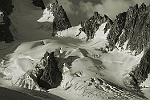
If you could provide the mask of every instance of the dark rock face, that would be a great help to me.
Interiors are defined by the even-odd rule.
[[[35,6],[40,7],[42,8],[40,9],[45,9],[46,8],[43,2],[43,0],[32,0],[32,2]]]
[[[42,63],[41,62],[42,66],[46,66],[45,67],[44,69],[39,69],[38,73],[37,74],[37,81],[38,85],[44,89],[48,90],[47,89],[55,88],[59,86],[62,80],[62,74],[59,69],[58,66],[58,62],[54,56],[54,52],[50,53],[46,52],[42,60],[41,59]]]
[[[147,49],[144,55],[141,60],[139,65],[137,66],[133,72],[133,74],[135,78],[139,84],[146,80],[148,77],[149,72],[150,74],[150,48],[148,49]]]
[[[117,16],[116,17],[116,18],[112,26],[109,35],[108,33],[108,38],[107,38],[109,42],[110,47],[114,47],[118,40],[120,35],[121,35],[122,31],[122,30],[124,27],[126,19],[126,12],[122,13],[121,13]]]
[[[136,69],[134,69],[129,73],[129,77],[125,78],[128,80],[128,84],[126,84],[130,87],[136,87],[136,88],[148,78],[148,74],[150,73],[150,48],[146,50],[145,53],[142,58],[140,62],[135,68]]]
[[[62,79],[63,81],[62,74],[64,71],[64,64],[66,65],[68,69],[72,67],[68,67],[71,66],[73,61],[79,58],[80,57],[74,56],[70,56],[66,58],[59,57],[55,57],[54,54],[54,52],[48,53],[50,52],[46,52],[40,61],[35,67],[35,68],[28,70],[25,74],[20,77],[19,78],[16,82],[13,83],[14,86],[18,86],[24,88],[30,89],[33,90],[38,90],[36,89],[40,90],[40,89],[45,91],[46,90],[53,88],[54,88],[58,87],[61,83]],[[57,53],[59,52],[55,51],[56,55],[57,55]]]
[[[130,7],[127,12],[123,13],[118,15],[112,26],[109,34],[107,38],[109,42],[110,46],[112,49],[112,51],[115,47],[116,43],[119,44],[119,47],[122,47],[126,41],[127,43],[128,41],[127,46],[125,49],[133,51],[136,51],[135,55],[136,55],[142,52],[147,45],[147,44],[150,40],[150,7],[145,7],[147,6],[143,3],[138,9],[138,5],[133,6],[135,7]]]
[[[84,22],[81,22],[81,27],[83,28],[80,28],[80,32],[83,31],[87,36],[87,42],[89,39],[93,39],[96,32],[103,23],[107,22],[107,24],[104,30],[105,30],[105,32],[111,27],[112,21],[107,15],[104,15],[103,17],[97,12],[95,12],[93,16],[88,20]]]
[[[53,31],[54,31],[52,35],[55,36],[55,35],[57,31],[61,31],[67,29],[71,27],[71,24],[69,20],[65,11],[61,5],[60,7],[57,0],[52,4],[52,11],[54,16],[53,27]]]
[[[134,55],[140,54],[143,50],[145,51],[143,56],[139,64],[125,77],[124,82],[124,83],[127,87],[135,89],[139,89],[139,85],[147,79],[150,72],[150,49],[148,45],[149,45],[150,39],[150,5],[148,6],[146,6],[143,2],[139,8],[138,5],[133,6],[135,7],[130,7],[127,12],[122,13],[117,16],[111,28],[107,38],[109,42],[110,51],[111,49],[112,51],[115,47],[116,49],[116,44],[123,49],[128,50],[132,51],[131,52],[135,51],[135,53]],[[123,48],[123,46],[126,41],[127,43],[127,47],[125,48]]]
[[[13,10],[13,6],[11,0],[0,0],[0,41],[6,41],[4,42],[9,43],[13,41],[13,39],[14,41],[13,36],[10,31],[9,27],[11,24],[11,22],[8,16],[10,13],[11,15],[11,13]]]
[[[5,11],[6,15],[10,15],[13,10],[14,7],[11,0],[0,0],[0,10]]]

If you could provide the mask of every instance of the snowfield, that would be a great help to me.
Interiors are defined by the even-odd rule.
[[[112,51],[107,51],[106,46],[108,45],[107,36],[109,29],[104,35],[104,28],[107,23],[103,23],[95,34],[95,38],[85,43],[86,38],[86,34],[82,32],[79,36],[75,36],[79,33],[79,28],[81,28],[81,25],[75,26],[66,30],[57,33],[56,37],[51,37],[52,31],[46,31],[39,27],[41,27],[42,22],[52,22],[54,18],[51,12],[47,12],[47,8],[43,11],[38,8],[33,6],[30,0],[12,0],[15,7],[14,11],[10,17],[12,22],[12,32],[16,39],[13,43],[7,44],[0,42],[0,86],[0,100],[37,100],[79,100],[77,99],[84,100],[146,100],[143,96],[127,90],[123,83],[124,75],[128,74],[140,61],[140,60],[143,55],[143,51],[140,55],[134,56],[131,55],[125,51],[123,51],[116,49]],[[77,57],[71,63],[71,65],[69,65],[62,60],[59,61],[63,64],[63,79],[60,86],[54,89],[51,89],[46,92],[31,90],[20,87],[25,85],[20,85],[16,84],[18,80],[30,70],[34,69],[35,67],[40,61],[46,51],[51,52],[55,51],[55,55],[63,59],[70,57]],[[149,91],[150,83],[150,74],[149,77],[142,85],[143,87],[145,86],[148,88],[143,88],[143,93],[144,91],[146,97],[150,99],[149,97],[150,89]],[[23,80],[32,86],[37,85],[32,82],[28,81],[28,76]],[[37,90],[40,90],[39,86]],[[103,50],[106,49],[106,51]]]

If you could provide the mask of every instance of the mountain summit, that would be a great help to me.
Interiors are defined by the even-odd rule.
[[[48,24],[45,24],[46,27],[49,26],[51,27],[52,25],[53,34],[51,35],[56,36],[54,35],[58,32],[56,31],[61,31],[67,29],[71,27],[71,24],[69,20],[65,11],[62,6],[60,6],[57,0],[55,2],[51,4],[44,10],[43,15],[38,21],[39,22],[46,23]],[[52,24],[51,26],[49,22],[52,22]]]
[[[110,49],[107,51],[112,51],[116,49],[119,51],[126,51],[132,55],[133,56],[137,56],[137,57],[141,55],[140,62],[136,62],[138,63],[134,66],[132,66],[133,68],[128,74],[124,80],[124,84],[128,87],[132,87],[135,89],[139,88],[140,84],[144,82],[147,79],[150,72],[150,66],[149,68],[150,59],[149,61],[150,50],[149,46],[150,40],[150,5],[148,6],[147,6],[143,3],[138,7],[137,3],[135,6],[130,6],[128,10],[126,12],[120,13],[117,15],[115,20],[113,22],[107,15],[101,16],[96,11],[94,14],[90,19],[86,21],[81,23],[80,33],[78,34],[79,36],[82,30],[86,35],[87,37],[87,41],[90,39],[96,38],[95,35],[96,34],[100,34],[101,36],[106,33],[109,28],[108,36],[107,34],[107,39],[108,45],[106,45],[105,49]],[[106,23],[105,27],[103,27],[103,33],[98,31],[101,26],[104,23]]]
[[[136,56],[142,54],[144,54],[141,59],[140,63],[135,66],[134,67],[125,80],[125,84],[131,87],[139,86],[142,83],[148,78],[148,74],[150,73],[150,65],[149,67],[150,59],[149,61],[150,50],[149,46],[150,40],[150,5],[148,6],[147,7],[144,3],[140,6],[136,5],[132,7],[132,6],[125,12],[121,13],[118,15],[117,15],[115,20],[113,24],[110,29],[107,39],[109,42],[109,46],[110,50],[114,50],[116,48],[120,50],[125,50],[129,51],[132,55]]]
[[[90,40],[88,39],[93,39],[96,32],[103,23],[107,22],[105,29],[105,34],[108,28],[109,29],[111,27],[112,21],[107,15],[104,15],[103,17],[97,12],[95,12],[93,16],[89,19],[87,21],[81,22],[81,28],[79,29],[81,33],[82,30],[87,36],[87,40],[86,41]]]
[[[112,26],[109,34],[107,39],[108,39],[110,45],[113,49],[116,45],[119,48],[127,50],[130,50],[135,52],[135,56],[136,55],[140,53],[141,53],[148,44],[150,40],[150,6],[146,6],[143,2],[139,8],[138,5],[136,5],[133,7],[128,7],[130,8],[126,11],[128,12],[121,13],[117,16],[115,20],[113,25]],[[122,47],[125,45],[126,43],[126,47]]]
[[[71,27],[71,23],[70,22],[65,11],[61,5],[60,7],[57,0],[56,1],[56,2],[52,4],[52,10],[54,17],[53,26],[53,30],[56,31],[61,31],[67,29]],[[54,33],[53,35],[55,35]]]

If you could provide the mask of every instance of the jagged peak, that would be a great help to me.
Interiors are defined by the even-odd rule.
[[[56,1],[53,3],[58,4],[58,0],[54,0]]]
[[[106,33],[109,28],[110,30],[110,26],[111,26],[113,22],[108,16],[104,14],[105,15],[101,16],[100,13],[95,11],[93,14],[93,16],[92,16],[87,20],[85,20],[85,21],[81,23],[81,28],[78,30],[80,31],[79,34],[80,34],[82,30],[87,36],[87,37],[86,41],[90,40],[94,38],[95,34],[100,27],[103,23],[106,23],[104,27],[104,35]]]
[[[62,5],[59,7],[59,11],[60,10],[64,11],[64,13],[66,13],[64,9]]]
[[[54,58],[55,56],[54,57],[54,52],[51,52],[50,54],[50,58]]]
[[[145,45],[147,44],[148,40],[149,39],[144,40],[141,38],[140,38],[142,34],[143,38],[147,35],[143,35],[142,33],[144,33],[148,35],[149,37],[149,31],[144,31],[149,29],[148,28],[147,25],[149,25],[149,22],[145,23],[148,18],[149,20],[148,16],[148,12],[150,12],[146,10],[148,9],[147,7],[143,2],[139,8],[137,3],[135,6],[130,6],[128,10],[127,11],[127,12],[120,13],[117,15],[113,25],[108,36],[108,40],[111,40],[110,43],[111,44],[116,44],[118,41],[120,44],[120,46],[124,45],[124,44],[128,39],[129,41],[129,42],[127,46],[127,49],[130,49],[132,51],[137,51],[137,55],[138,54],[142,52]],[[110,34],[112,34],[114,35],[112,36],[111,37],[114,37],[112,38],[114,39],[110,39],[110,37]],[[137,40],[135,39],[139,39],[139,38],[143,40],[139,40],[141,41],[141,43]],[[133,37],[134,35],[134,39]],[[126,31],[123,31],[124,30]],[[122,33],[123,32],[125,33]],[[115,43],[112,43],[113,42]]]
[[[99,12],[96,11],[92,14],[94,15],[90,18],[88,18],[90,19],[85,21],[85,22],[89,21],[93,19],[98,19],[99,21],[103,20],[102,23],[107,22],[111,22],[112,23],[113,22],[109,16],[105,14],[102,16],[101,15]]]
[[[54,0],[56,1],[51,4],[54,5],[56,6],[60,4],[59,3],[58,0]]]
[[[95,11],[93,16],[100,16],[100,14],[99,13]]]
[[[124,13],[120,13],[117,15],[115,20],[121,20],[119,21],[121,24],[122,20],[125,21],[126,17],[126,12],[122,12]]]
[[[144,3],[143,2],[139,8],[142,7],[146,7],[146,4]]]
[[[134,87],[134,88],[139,86],[139,84],[140,84],[148,78],[148,74],[150,73],[150,69],[149,62],[150,62],[149,58],[150,52],[150,48],[147,48],[149,44],[150,40],[150,23],[149,19],[150,11],[150,5],[148,6],[147,6],[143,3],[138,7],[137,3],[135,6],[130,6],[126,13],[124,12],[117,15],[113,25],[112,26],[110,30],[107,38],[109,42],[109,50],[114,50],[114,48],[117,48],[119,52],[120,51],[126,52],[134,56],[142,57],[139,59],[141,59],[138,65],[136,66],[134,66],[134,68],[129,74],[130,77],[127,76],[125,80],[126,80],[128,85],[127,86],[125,82],[125,86],[127,87],[129,86],[130,88]],[[145,51],[147,52],[144,52]]]
[[[136,14],[138,11],[138,4],[134,5],[136,6],[130,6],[128,10],[127,9],[127,13],[131,14],[132,15]]]
[[[38,20],[36,21],[41,22],[52,22],[51,26],[49,23],[45,23],[45,27],[43,24],[43,28],[47,30],[53,30],[52,36],[55,36],[57,32],[57,31],[61,31],[67,29],[71,27],[71,24],[66,12],[65,11],[62,5],[59,5],[58,1],[56,0],[52,3],[50,4],[49,5],[45,10],[44,9],[43,16]]]
[[[150,5],[148,6],[144,3],[143,2],[140,6],[137,4],[133,6],[129,6],[129,8],[127,12],[131,11],[142,10],[140,11],[145,11]]]
[[[111,19],[107,16],[109,15],[104,14],[104,18],[109,19],[107,18]]]
[[[90,16],[89,20],[85,20],[85,22],[86,22],[93,19],[102,19],[102,17],[99,13],[95,11],[91,17]]]
[[[145,4],[146,3],[142,3],[140,7],[139,8],[140,11],[145,11],[147,7]]]
[[[120,13],[116,16],[117,18],[121,16],[126,14],[126,12],[121,12],[123,13]]]
[[[103,17],[105,23],[106,22],[107,22],[111,24],[113,23],[112,19],[107,15],[105,13]]]
[[[129,6],[129,9],[127,10],[134,10],[138,9],[138,4],[134,5],[136,6]]]

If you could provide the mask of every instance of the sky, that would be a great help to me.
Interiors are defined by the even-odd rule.
[[[129,6],[132,6],[136,4],[137,4],[141,5],[143,2],[147,5],[149,5],[150,1],[150,0],[58,0],[59,4],[62,5],[66,12],[73,26],[77,25],[82,21],[86,20],[92,16],[95,11],[99,12],[103,17],[104,14],[108,15],[113,21],[115,19],[116,15],[122,12],[127,11],[127,8],[128,10]],[[44,1],[54,2],[54,0],[46,0]]]

